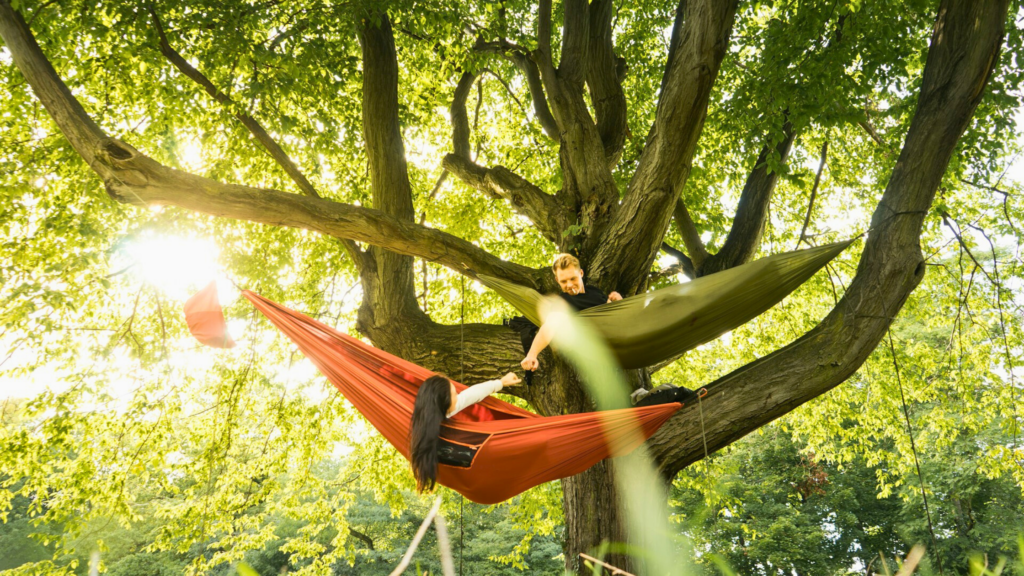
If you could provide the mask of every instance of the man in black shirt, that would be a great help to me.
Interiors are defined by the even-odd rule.
[[[594,286],[583,284],[584,273],[577,258],[569,254],[562,254],[555,258],[552,268],[562,292],[560,296],[578,312],[605,303],[621,300],[622,296],[617,292],[612,291],[609,295]],[[537,357],[549,344],[551,339],[550,328],[545,324],[537,333],[533,340],[526,357],[521,363],[524,370],[531,371],[536,370],[539,365]]]
[[[583,278],[584,274],[577,259],[569,254],[560,254],[555,260],[552,268],[562,292],[558,294],[578,312],[605,303],[621,300],[622,296],[617,291],[606,294],[595,286],[584,284]],[[549,345],[552,336],[550,325],[546,324],[538,329],[534,324],[525,318],[519,317],[511,320],[509,326],[520,333],[524,350],[529,350],[521,365],[524,369],[527,383],[531,383],[533,371],[539,368],[538,355]],[[643,406],[674,402],[690,402],[698,395],[691,390],[667,384],[650,391],[642,387],[634,392],[635,406]],[[639,373],[640,382],[649,381],[646,371],[641,369]]]

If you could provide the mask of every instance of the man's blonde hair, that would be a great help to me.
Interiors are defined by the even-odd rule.
[[[557,273],[559,270],[563,270],[571,268],[580,268],[580,263],[578,259],[572,255],[567,253],[557,255],[552,266],[553,271]]]

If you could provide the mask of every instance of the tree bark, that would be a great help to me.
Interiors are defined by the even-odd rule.
[[[610,169],[616,165],[622,153],[625,142],[627,127],[627,110],[625,96],[622,88],[620,73],[622,66],[614,52],[612,33],[612,20],[615,10],[613,0],[596,0],[589,6],[589,39],[586,78],[595,112],[598,131],[603,144],[607,163]]]
[[[563,480],[563,508],[565,515],[565,533],[564,552],[567,572],[583,575],[587,573],[579,558],[580,553],[590,553],[604,542],[615,543],[630,542],[625,515],[615,482],[614,471],[615,460],[604,460],[585,472]],[[627,554],[613,553],[605,558],[607,562],[629,573],[636,573],[636,561]]]

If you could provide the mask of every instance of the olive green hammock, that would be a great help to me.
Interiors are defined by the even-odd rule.
[[[711,340],[745,323],[766,311],[796,289],[854,241],[848,241],[774,255],[687,282],[586,309],[579,313],[604,337],[623,368],[640,368],[656,364]],[[491,276],[479,275],[480,281],[503,297],[532,322],[541,325],[538,306],[543,296],[535,290]]]

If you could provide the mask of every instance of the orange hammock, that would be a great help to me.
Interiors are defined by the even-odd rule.
[[[581,473],[605,458],[627,454],[645,441],[683,405],[677,403],[599,412],[542,417],[495,398],[490,397],[450,417],[442,428],[442,462],[450,454],[449,464],[440,464],[438,474],[439,482],[477,503],[490,504],[501,502],[539,484]],[[432,372],[380,350],[249,291],[242,294],[298,347],[376,429],[405,457],[409,456],[408,434],[416,394],[419,386]],[[226,336],[223,316],[209,315],[206,335],[220,331]],[[459,392],[467,387],[454,383]],[[190,309],[186,305],[186,317],[190,318]]]

